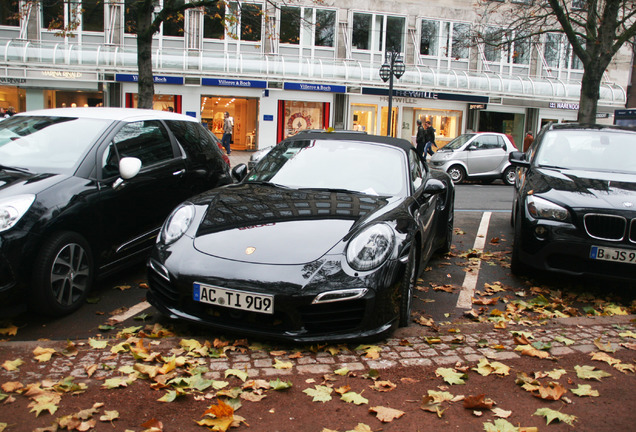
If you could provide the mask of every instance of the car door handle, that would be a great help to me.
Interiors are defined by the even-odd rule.
[[[173,172],[174,177],[175,176],[179,176],[185,173],[185,169],[181,169],[181,170]]]

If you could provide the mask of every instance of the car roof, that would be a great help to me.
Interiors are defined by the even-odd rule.
[[[288,137],[285,141],[314,140],[342,140],[362,142],[377,143],[384,144],[400,148],[401,149],[406,152],[413,148],[412,144],[408,140],[386,136],[374,135],[353,131],[339,131],[331,132],[310,130],[312,131],[302,131],[292,137]]]
[[[636,128],[628,126],[597,124],[573,123],[550,123],[545,126],[545,130],[609,130],[613,130],[629,132],[636,132]]]
[[[195,118],[188,116],[171,112],[146,109],[128,108],[100,107],[79,107],[77,108],[57,108],[29,111],[17,114],[19,116],[42,116],[73,117],[103,119],[115,121],[120,121],[125,120],[129,121],[134,120],[154,119],[173,120],[190,121],[199,122]]]

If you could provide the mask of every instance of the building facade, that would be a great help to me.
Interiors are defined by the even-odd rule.
[[[234,149],[256,150],[304,129],[328,128],[364,130],[371,133],[414,139],[417,119],[431,119],[442,145],[469,129],[509,133],[520,144],[526,130],[536,130],[549,121],[576,121],[582,70],[566,39],[561,34],[548,34],[536,40],[516,43],[497,49],[467,44],[468,35],[480,19],[473,0],[430,0],[423,9],[421,1],[341,0],[282,2],[275,7],[268,1],[231,1],[217,8],[187,10],[182,20],[165,22],[153,40],[153,64],[155,87],[154,109],[170,109],[198,118],[220,138],[224,111],[234,118]],[[69,106],[137,106],[137,54],[134,17],[129,7],[132,0],[64,0],[48,1],[3,0],[0,5],[0,107],[14,106],[17,111]],[[628,84],[631,79],[632,51],[626,48],[619,53],[605,75],[599,102],[599,122],[613,123],[613,112],[626,106]],[[388,51],[397,51],[406,65],[404,74],[394,81],[389,115],[389,87],[378,73]],[[163,0],[156,0],[156,10],[160,11]],[[391,114],[391,131],[387,130]]]

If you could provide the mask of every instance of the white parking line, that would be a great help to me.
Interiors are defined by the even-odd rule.
[[[467,270],[460,294],[459,295],[456,307],[463,309],[472,309],[472,300],[474,295],[480,268],[481,260],[472,260]],[[486,236],[492,212],[484,212],[480,224],[474,244],[473,250],[483,252],[485,246]]]
[[[120,323],[140,313],[151,306],[149,303],[145,301],[142,302],[137,304],[128,309],[127,311],[121,314],[112,317],[108,320],[113,322]]]

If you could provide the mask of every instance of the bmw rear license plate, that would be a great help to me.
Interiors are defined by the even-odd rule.
[[[268,314],[273,314],[274,310],[274,296],[270,295],[258,294],[242,291],[201,284],[195,282],[193,285],[193,297],[194,301],[230,308]]]
[[[591,259],[636,264],[636,250],[632,250],[616,248],[601,247],[597,246],[592,246],[591,248],[590,257]]]

